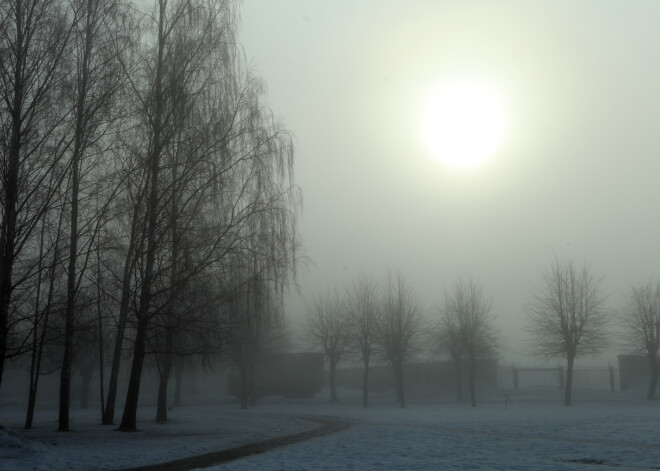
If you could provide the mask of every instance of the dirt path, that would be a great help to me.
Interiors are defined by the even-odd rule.
[[[188,471],[198,468],[204,468],[221,464],[248,456],[265,452],[274,449],[342,431],[348,429],[352,424],[335,418],[327,417],[300,417],[301,419],[320,423],[321,427],[313,430],[274,438],[225,450],[180,459],[164,463],[123,469],[116,471]]]

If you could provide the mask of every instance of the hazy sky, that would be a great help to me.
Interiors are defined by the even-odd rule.
[[[430,316],[458,275],[468,273],[480,281],[486,294],[493,297],[493,311],[504,337],[503,361],[518,361],[525,354],[524,307],[554,253],[590,262],[615,310],[623,308],[623,295],[632,285],[660,277],[660,37],[658,1],[525,1],[243,0],[241,39],[255,72],[267,81],[269,105],[296,137],[296,179],[303,192],[304,208],[299,228],[305,251],[316,265],[300,271],[299,282],[306,298],[327,287],[346,286],[363,272],[382,280],[388,268],[401,271],[414,287]],[[510,121],[504,143],[489,161],[471,170],[459,172],[444,165],[430,153],[421,136],[421,114],[432,90],[445,80],[465,77],[480,80],[498,89]],[[304,302],[292,294],[287,306],[293,316],[304,314]],[[610,354],[601,361],[615,361]]]

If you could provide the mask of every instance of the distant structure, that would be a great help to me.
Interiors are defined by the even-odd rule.
[[[556,367],[522,367],[512,364],[511,371],[512,386],[514,390],[531,387],[556,387],[564,390],[566,378],[564,367],[561,364]],[[615,369],[610,365],[605,367],[575,368],[573,378],[573,387],[583,389],[608,389],[613,392],[616,390],[615,377]]]
[[[646,389],[650,380],[650,370],[648,357],[644,355],[639,355],[623,354],[618,356],[620,383],[620,387],[623,392],[639,381],[644,381],[643,385]]]
[[[404,365],[404,378],[406,386],[423,384],[430,385],[435,385],[452,392],[456,390],[456,379],[454,363],[450,361],[436,361],[434,362],[417,362]],[[498,364],[497,359],[477,359],[476,381],[479,388],[497,389],[498,385]],[[392,369],[389,365],[371,367],[369,371],[369,392],[384,392],[393,389]],[[337,370],[337,386],[355,389],[362,389],[362,366],[352,368],[341,368]],[[462,378],[464,389],[464,394],[468,395],[467,384],[469,369],[466,361],[463,365],[462,372]]]
[[[304,353],[288,353],[276,354],[260,357],[256,362],[254,376],[254,390],[256,397],[271,396],[298,397],[312,397],[322,389],[324,378],[323,365],[324,357],[322,353],[302,352]],[[240,376],[236,370],[230,374],[228,385],[228,394],[236,397],[240,397]]]
[[[522,367],[512,366],[513,388],[515,389],[519,389],[519,379],[521,374],[530,374],[539,373],[543,374],[548,372],[556,374],[558,387],[559,389],[563,389],[565,384],[565,376],[563,367],[559,366],[554,368],[542,367],[530,367],[520,368]]]

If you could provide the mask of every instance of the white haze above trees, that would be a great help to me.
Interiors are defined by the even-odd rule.
[[[306,300],[331,285],[345,289],[360,272],[379,279],[389,266],[402,271],[430,313],[444,290],[453,284],[457,274],[471,273],[491,296],[502,337],[501,361],[530,366],[524,307],[543,267],[549,264],[554,252],[580,262],[586,259],[602,280],[601,287],[612,310],[621,311],[629,288],[660,277],[655,218],[643,209],[658,198],[656,176],[660,171],[656,123],[660,121],[660,95],[656,93],[660,62],[651,59],[650,50],[660,45],[660,2],[640,0],[633,6],[621,0],[483,2],[479,1],[333,0],[275,2],[268,0],[244,1],[240,36],[255,67],[268,83],[268,100],[296,135],[296,181],[305,195],[304,215],[299,226],[306,253],[316,263],[313,269],[300,271],[301,297],[294,293],[287,299],[290,315],[304,318]],[[422,115],[433,99],[433,92],[448,82],[469,79],[494,89],[506,108],[509,127],[501,149],[484,164],[459,174],[430,155],[423,137]],[[582,365],[615,363],[621,349],[613,345],[598,358],[578,360]],[[474,129],[469,135],[478,141],[482,134]]]

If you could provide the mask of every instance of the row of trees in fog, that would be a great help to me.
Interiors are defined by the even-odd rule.
[[[167,420],[167,388],[173,368],[178,380],[186,357],[214,355],[221,350],[247,366],[267,331],[281,319],[283,288],[292,275],[296,257],[296,218],[300,196],[293,182],[293,149],[291,137],[263,104],[264,84],[250,73],[236,39],[238,5],[232,0],[156,0],[148,3],[126,0],[6,0],[0,6],[0,156],[2,220],[0,234],[0,388],[8,359],[29,369],[30,381],[26,428],[31,428],[40,375],[60,370],[59,430],[68,430],[72,368],[87,371],[98,367],[102,422],[114,423],[120,366],[129,359],[130,373],[120,428],[134,431],[144,359],[157,367],[159,382],[157,420]]]
[[[374,358],[391,364],[397,397],[401,407],[405,407],[403,365],[413,359],[424,346],[450,359],[454,365],[458,400],[461,396],[463,362],[468,364],[468,383],[471,405],[476,406],[475,378],[478,359],[497,356],[498,333],[493,319],[491,301],[485,295],[481,286],[468,276],[459,277],[452,289],[445,291],[444,298],[429,320],[408,284],[400,274],[396,276],[389,275],[383,287],[362,276],[344,293],[328,293],[316,297],[308,308],[307,331],[310,338],[323,348],[329,362],[331,399],[336,402],[335,373],[340,359],[360,359],[363,365],[363,406],[368,406],[368,379],[370,363]],[[626,305],[617,313],[606,305],[607,298],[600,288],[600,278],[596,277],[588,264],[577,265],[572,259],[556,259],[542,274],[542,281],[534,291],[525,310],[526,318],[523,322],[533,339],[531,352],[541,357],[565,359],[567,365],[564,398],[565,405],[571,405],[574,364],[576,357],[600,354],[607,347],[617,345],[630,351],[646,355],[649,361],[650,381],[647,399],[654,399],[659,370],[658,353],[660,346],[660,283],[649,282],[632,288],[626,298]],[[611,327],[622,327],[623,340],[612,341]]]
[[[495,355],[497,337],[491,313],[491,303],[485,296],[480,286],[470,277],[460,277],[451,291],[445,292],[445,300],[430,328],[424,315],[421,306],[410,285],[401,274],[389,274],[384,285],[380,287],[369,278],[361,277],[344,294],[336,293],[317,296],[311,304],[307,318],[307,330],[309,337],[321,345],[329,361],[331,400],[336,401],[335,373],[338,362],[347,356],[358,357],[363,365],[363,406],[368,407],[368,381],[370,364],[375,359],[391,364],[397,398],[401,407],[406,407],[404,365],[415,357],[426,343],[433,345],[435,351],[445,353],[454,361],[458,388],[457,393],[460,397],[462,362],[467,359],[469,366],[469,385],[471,404],[476,405],[475,378],[478,358]]]
[[[631,288],[626,297],[626,305],[616,311],[607,305],[607,296],[600,287],[600,278],[595,276],[587,262],[580,265],[569,259],[565,260],[555,258],[554,262],[543,274],[543,280],[526,311],[529,319],[528,330],[534,337],[534,350],[537,354],[551,358],[565,358],[567,366],[564,405],[572,404],[572,383],[574,362],[577,357],[600,354],[608,346],[617,346],[647,357],[649,362],[650,380],[647,399],[654,400],[658,375],[658,350],[660,346],[660,282],[648,282]],[[619,340],[614,340],[611,329],[618,326],[622,334]]]

